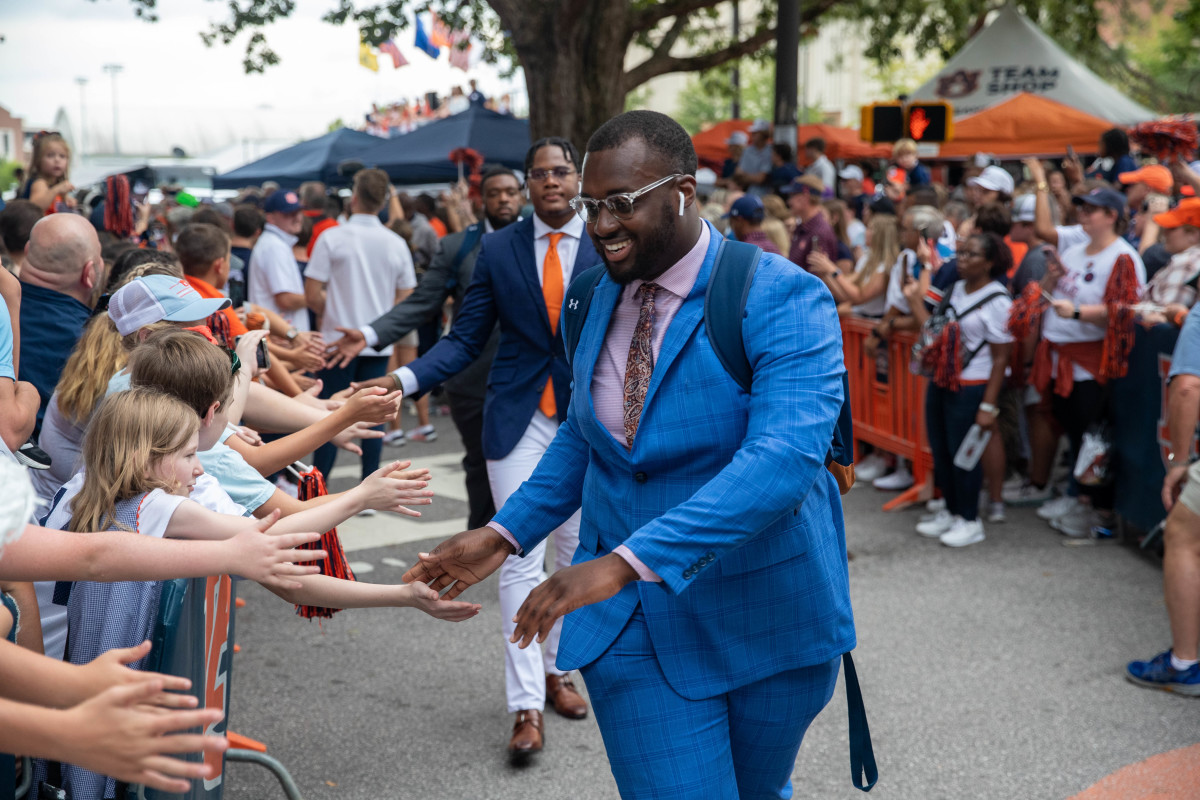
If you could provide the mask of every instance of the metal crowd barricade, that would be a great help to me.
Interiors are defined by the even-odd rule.
[[[856,317],[842,317],[842,331],[845,362],[849,377],[855,444],[855,461],[861,461],[860,443],[865,443],[910,461],[915,485],[883,505],[884,510],[897,510],[933,496],[933,461],[925,430],[924,406],[927,380],[909,371],[910,354],[916,333],[896,332],[888,339],[888,366],[885,374],[877,367],[876,359],[864,352],[864,343],[878,321]]]

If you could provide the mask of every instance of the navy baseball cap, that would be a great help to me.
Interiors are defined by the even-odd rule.
[[[298,196],[295,191],[279,189],[272,193],[263,203],[263,212],[268,213],[276,212],[289,214],[302,210],[302,206]]]
[[[1126,199],[1123,194],[1112,189],[1103,187],[1096,187],[1087,192],[1075,195],[1072,199],[1073,205],[1088,205],[1111,209],[1117,212],[1119,216],[1123,216],[1126,205]]]
[[[748,220],[752,222],[758,222],[763,220],[765,213],[764,205],[759,197],[747,194],[739,198],[732,204],[728,213],[724,214],[722,218],[736,217]]]

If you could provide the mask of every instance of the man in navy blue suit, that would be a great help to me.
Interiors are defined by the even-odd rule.
[[[569,203],[579,190],[579,165],[577,149],[566,139],[551,137],[534,142],[526,156],[525,173],[534,216],[483,236],[471,283],[448,336],[419,359],[397,370],[386,385],[400,387],[408,397],[426,392],[469,366],[484,348],[498,320],[501,332],[500,345],[489,375],[484,411],[483,449],[493,496],[497,509],[528,478],[553,439],[571,401],[571,380],[558,320],[565,288],[574,276],[601,261]],[[532,589],[546,578],[544,541],[520,558],[509,558],[500,569],[500,597],[506,652],[506,687],[509,712],[517,714],[508,750],[519,761],[542,749],[544,731],[542,713],[547,698],[560,715],[576,720],[587,716],[587,705],[570,680],[556,665],[559,623],[540,648],[523,649],[508,641],[516,628],[513,618]],[[580,517],[577,508],[554,528],[556,569],[569,566],[577,545]]]
[[[696,156],[687,133],[666,115],[638,110],[611,119],[590,137],[577,206],[608,268],[592,297],[571,364],[576,390],[567,417],[534,473],[485,527],[461,533],[436,548],[403,576],[456,596],[515,554],[527,553],[583,503],[575,562],[532,591],[520,610],[512,640],[524,645],[543,640],[565,613],[558,665],[582,671],[615,777],[623,799],[791,798],[791,776],[804,732],[833,694],[841,655],[854,647],[843,520],[837,483],[823,464],[842,402],[843,353],[835,303],[817,278],[776,255],[762,254],[745,302],[742,345],[754,372],[750,392],[743,390],[717,359],[704,320],[705,297],[723,237],[699,217],[696,199]]]

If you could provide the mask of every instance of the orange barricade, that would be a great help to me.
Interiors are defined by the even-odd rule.
[[[855,444],[855,461],[860,461],[859,442],[866,442],[884,451],[909,460],[915,483],[912,487],[884,505],[883,510],[896,510],[933,495],[933,461],[925,430],[924,404],[927,380],[909,371],[911,348],[915,341],[915,333],[895,332],[888,341],[888,368],[886,374],[877,369],[876,360],[864,352],[863,344],[878,321],[856,317],[843,317],[841,321],[845,361],[849,376]]]

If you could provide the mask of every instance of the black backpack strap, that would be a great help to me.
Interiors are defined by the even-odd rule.
[[[563,337],[567,362],[571,363],[580,337],[594,291],[605,272],[604,264],[599,264],[584,271],[572,280],[564,296],[560,319],[560,327]]]
[[[451,263],[451,277],[447,280],[446,290],[452,290],[458,285],[458,269],[467,255],[479,242],[484,232],[484,223],[476,223],[468,228],[458,250]]]
[[[855,787],[865,792],[869,792],[877,782],[878,772],[873,750],[865,707],[851,653],[846,651],[842,657],[847,698],[852,780]]]
[[[710,275],[705,297],[703,316],[710,343],[718,359],[726,371],[745,392],[750,393],[753,371],[745,352],[741,323],[744,316],[748,296],[762,252],[757,246],[726,239],[721,242]]]

